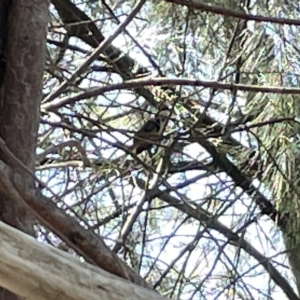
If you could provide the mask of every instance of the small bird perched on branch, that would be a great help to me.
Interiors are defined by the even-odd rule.
[[[165,130],[166,124],[170,116],[170,110],[168,107],[164,107],[155,117],[149,119],[136,133],[133,138],[133,150],[137,155],[141,153],[146,150],[149,152],[153,145],[157,144],[160,140],[162,136],[163,131]]]

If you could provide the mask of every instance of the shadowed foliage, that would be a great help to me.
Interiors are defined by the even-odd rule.
[[[298,78],[299,64],[297,3],[281,1],[274,2],[226,1],[203,2],[181,0],[151,1],[119,1],[35,0],[31,6],[25,1],[1,1],[0,8],[0,82],[1,86],[0,137],[0,151],[2,179],[0,186],[1,220],[58,248],[116,275],[175,299],[299,299],[297,295],[300,288],[299,234],[300,230],[298,189],[299,141]],[[166,105],[169,109],[168,121],[160,137],[156,137],[148,151],[134,153],[132,143],[138,139],[135,135],[149,119],[154,119]],[[10,179],[20,198],[5,184],[5,176]],[[18,299],[15,295],[1,294],[0,299]],[[152,138],[142,137],[148,143]]]

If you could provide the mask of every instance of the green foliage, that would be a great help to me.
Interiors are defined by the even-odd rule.
[[[71,39],[66,34],[68,27],[57,23],[55,8],[51,8],[52,17],[48,39],[48,56],[44,90],[47,103],[43,102],[38,151],[37,175],[60,194],[69,214],[76,212],[76,217],[104,237],[107,244],[142,276],[166,296],[176,299],[269,299],[280,293],[280,299],[288,299],[295,288],[292,284],[292,274],[300,278],[295,271],[299,264],[296,254],[288,256],[291,269],[285,266],[287,256],[281,253],[286,249],[299,249],[298,239],[299,224],[292,221],[299,215],[299,123],[298,94],[279,93],[277,87],[298,87],[299,59],[299,27],[267,22],[255,22],[231,16],[225,9],[238,13],[298,19],[296,2],[286,6],[285,2],[205,1],[200,3],[224,9],[217,14],[208,9],[198,9],[191,4],[187,7],[166,1],[148,1],[122,34],[94,60],[83,73],[51,100],[51,93],[83,64],[97,45],[112,34],[133,9],[135,1],[106,1],[73,2],[87,15],[94,27],[89,27],[87,31],[73,29]],[[138,157],[130,152],[133,135],[148,118],[159,111],[160,103],[169,103],[174,111],[159,145],[153,146],[153,158],[144,152]],[[170,82],[163,86],[150,82],[154,77],[168,77]],[[177,84],[179,79],[198,79],[197,84]],[[134,85],[123,87],[132,79],[136,80]],[[48,157],[48,163],[40,164],[44,157]],[[104,89],[117,84],[114,90]],[[268,94],[261,87],[270,87]],[[221,89],[219,83],[228,85]]]

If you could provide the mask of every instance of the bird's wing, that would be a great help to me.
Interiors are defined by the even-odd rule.
[[[158,123],[154,120],[148,120],[141,128],[138,132],[137,134],[141,134],[154,133],[159,131],[160,127]]]

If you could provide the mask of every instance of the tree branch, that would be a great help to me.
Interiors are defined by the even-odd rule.
[[[132,282],[152,290],[152,287],[148,284],[113,253],[109,249],[101,238],[90,229],[86,229],[80,225],[75,218],[68,216],[62,208],[58,208],[52,200],[41,195],[37,190],[28,188],[24,182],[24,177],[19,173],[13,172],[12,169],[0,161],[0,192],[24,207],[27,205],[39,216],[43,225],[52,231],[65,242],[74,245],[74,250],[80,249],[79,256],[82,253],[89,258],[89,261],[107,271],[120,277],[128,279]]]
[[[75,300],[80,300],[84,299],[93,300],[120,300],[126,298],[133,300],[165,300],[155,292],[136,285],[89,264],[80,262],[74,257],[58,249],[39,243],[33,238],[9,226],[0,221],[0,246],[1,250],[0,261],[1,266],[0,271],[0,285],[5,288],[27,299],[44,300],[54,299]]]

